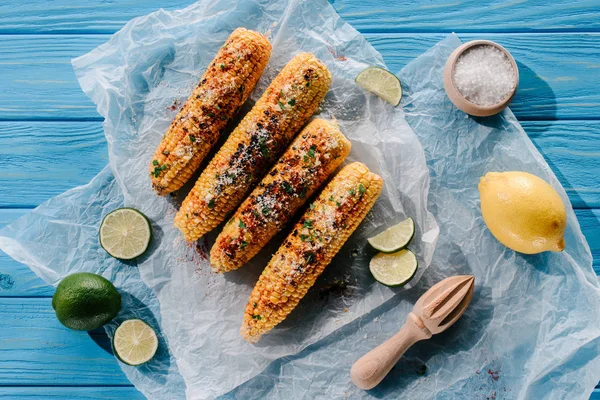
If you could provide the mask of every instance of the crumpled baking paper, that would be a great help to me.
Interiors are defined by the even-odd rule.
[[[106,213],[123,206],[123,194],[110,169],[106,166],[90,183],[70,190],[49,200],[0,231],[0,248],[17,261],[27,265],[46,282],[56,286],[63,277],[78,272],[90,272],[102,275],[115,284],[122,297],[122,311],[105,328],[111,339],[116,328],[125,320],[135,318],[142,319],[156,331],[159,339],[158,351],[152,361],[138,367],[134,367],[118,362],[128,378],[148,398],[162,399],[181,398],[185,397],[185,384],[178,370],[175,359],[170,353],[166,339],[161,331],[158,299],[142,281],[137,266],[132,262],[125,263],[112,258],[103,250],[98,241],[99,222]]]
[[[109,149],[110,167],[123,194],[125,206],[140,209],[153,223],[154,242],[149,252],[137,261],[137,268],[144,283],[153,290],[160,304],[160,320],[165,337],[186,385],[188,398],[212,398],[223,394],[263,371],[273,360],[296,353],[382,304],[404,288],[389,288],[374,281],[368,270],[369,255],[366,238],[410,216],[416,221],[417,234],[411,245],[420,260],[419,272],[411,285],[416,283],[430,263],[439,229],[427,206],[429,178],[423,150],[416,136],[405,120],[403,111],[362,90],[353,82],[356,75],[369,65],[385,66],[380,55],[357,31],[341,20],[327,1],[204,0],[184,10],[172,12],[159,11],[131,21],[105,44],[72,62],[83,91],[98,105],[98,112],[105,118],[104,127]],[[155,149],[171,121],[228,35],[238,26],[260,31],[270,37],[274,48],[269,64],[252,97],[255,102],[278,72],[296,53],[311,51],[328,66],[333,76],[332,86],[322,106],[320,117],[336,119],[341,129],[352,142],[352,151],[348,161],[360,160],[385,179],[384,190],[372,211],[294,312],[256,345],[245,343],[239,332],[248,297],[260,273],[277,247],[281,237],[247,266],[224,275],[211,273],[207,256],[214,234],[194,245],[185,243],[180,232],[173,227],[173,218],[182,196],[163,198],[152,193],[148,168]],[[97,241],[97,231],[65,231],[64,244]],[[63,207],[71,208],[66,200]]]
[[[591,255],[570,206],[566,252],[530,256],[518,255],[497,243],[486,229],[480,215],[476,185],[479,177],[488,170],[524,169],[547,179],[569,204],[563,189],[508,110],[494,119],[472,119],[454,108],[444,95],[440,74],[446,58],[460,42],[453,35],[406,67],[401,74],[405,91],[404,105],[408,120],[424,145],[431,178],[428,208],[434,212],[441,229],[432,264],[418,284],[296,354],[277,359],[262,373],[226,394],[222,398],[429,398],[452,399],[475,398],[587,398],[598,379],[598,321],[593,317],[599,311],[598,283],[591,267]],[[113,206],[103,209],[105,197],[115,193],[102,189],[110,184],[110,176],[99,175],[88,187],[78,188],[47,204],[0,232],[0,248],[28,265],[47,281],[55,283],[64,275],[77,269],[98,270],[97,260],[108,257],[81,249],[81,255],[68,244],[85,244],[90,237],[77,232],[83,224],[96,228],[92,218],[81,224],[78,219],[80,214],[103,215]],[[350,383],[349,368],[355,360],[398,330],[415,301],[433,283],[457,273],[473,273],[476,277],[477,289],[471,305],[463,317],[448,331],[410,349],[380,386],[368,393],[358,389]],[[165,387],[151,380],[157,371],[134,375],[126,370],[133,383],[150,398],[179,398],[178,391],[164,397]],[[108,97],[96,96],[101,109],[129,92],[120,86],[110,87]],[[70,198],[69,193],[84,199],[102,198],[82,207]],[[156,24],[173,21],[161,12],[148,18]],[[176,372],[165,368],[160,371],[168,387]],[[119,41],[114,39],[103,49],[118,58],[123,56],[112,45]],[[244,365],[224,366],[231,375],[243,374]],[[320,21],[321,26],[337,27],[343,23],[333,14],[334,21]],[[167,73],[159,68],[148,67],[146,76],[150,77]],[[157,274],[159,296],[169,282]],[[127,84],[137,87],[156,87],[132,78]],[[151,64],[142,50],[130,63],[139,61]],[[406,215],[411,215],[410,204],[399,192]],[[170,98],[186,98],[177,85]],[[133,114],[125,114],[119,123],[128,126]],[[133,42],[145,39],[125,28]],[[124,68],[129,64],[116,62],[106,70]],[[119,179],[133,172],[116,168]],[[134,96],[129,99],[142,107],[145,100]],[[313,1],[317,16],[325,6]],[[363,99],[370,108],[377,99],[368,97]],[[48,222],[66,225],[63,232]],[[54,242],[50,239],[56,232],[63,236]],[[132,273],[131,285],[141,283]],[[122,150],[111,143],[111,153]],[[87,81],[89,92],[97,82]],[[314,13],[305,13],[306,18],[316,18]],[[171,350],[181,346],[170,341]],[[216,22],[205,20],[206,25],[215,26]],[[201,373],[212,373],[206,368],[200,367]],[[226,9],[216,8],[217,13],[227,13]],[[125,185],[126,198],[132,198]],[[371,62],[381,65],[378,57]],[[121,202],[113,199],[115,208]],[[118,112],[111,116],[119,120]],[[269,353],[270,346],[261,349]]]
[[[384,305],[299,354],[271,364],[266,372],[239,387],[225,398],[251,398],[272,399],[293,398],[299,392],[305,398],[467,399],[588,399],[600,377],[600,295],[598,279],[592,268],[592,257],[566,193],[549,167],[527,136],[510,110],[490,118],[471,118],[453,106],[443,90],[442,72],[447,58],[461,43],[456,35],[451,35],[408,65],[399,74],[404,90],[403,106],[408,120],[424,147],[431,176],[429,206],[440,226],[440,235],[432,264],[416,287],[395,297]],[[556,189],[567,206],[568,220],[565,251],[558,253],[547,252],[537,255],[522,255],[504,247],[492,236],[482,220],[477,183],[487,171],[523,170],[541,176]],[[459,274],[474,274],[476,287],[472,303],[455,325],[445,332],[412,347],[379,386],[366,392],[354,387],[349,378],[350,366],[361,356],[397,332],[416,301],[431,285],[447,277]]]

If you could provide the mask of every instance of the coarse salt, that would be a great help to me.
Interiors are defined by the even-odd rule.
[[[507,98],[515,88],[516,84],[515,79],[515,72],[511,63],[507,56],[499,49],[490,45],[480,45],[472,48],[460,55],[456,62],[453,75],[453,79],[457,89],[467,100],[481,106],[491,106],[499,103]]]

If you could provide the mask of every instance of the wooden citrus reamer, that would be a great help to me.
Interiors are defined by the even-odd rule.
[[[397,334],[365,355],[353,364],[351,371],[351,377],[356,386],[366,390],[371,389],[381,382],[404,353],[414,344],[419,341],[431,338],[433,334],[441,333],[452,325],[464,313],[472,298],[474,287],[474,277],[469,275],[462,275],[445,279],[432,286],[416,303],[412,311],[408,315],[404,325]]]

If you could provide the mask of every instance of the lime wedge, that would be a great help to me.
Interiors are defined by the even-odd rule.
[[[372,258],[370,264],[370,270],[374,278],[379,282],[388,286],[400,286],[404,285],[410,281],[416,273],[418,266],[418,262],[415,255],[410,250],[404,249],[395,253],[389,254],[383,253],[379,253]]]
[[[152,233],[150,223],[144,214],[137,210],[130,208],[120,208],[111,212],[105,216],[101,224],[99,232],[101,246],[113,257],[124,260],[130,260],[143,254],[147,249],[151,240]]]
[[[113,339],[113,344],[115,355],[124,363],[134,366],[142,364],[152,359],[156,352],[158,347],[158,339],[156,334],[152,328],[143,321],[138,319],[125,320],[116,330]]]
[[[358,85],[367,90],[375,94],[387,102],[395,106],[399,104],[402,97],[402,90],[400,80],[395,75],[388,71],[379,67],[369,67],[359,73],[355,80]]]
[[[376,250],[386,253],[393,253],[405,247],[413,237],[415,230],[413,218],[409,218],[393,226],[373,237],[368,239],[368,243]]]

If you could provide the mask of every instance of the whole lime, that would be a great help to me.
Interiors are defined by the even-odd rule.
[[[121,308],[121,296],[112,283],[101,276],[91,273],[76,273],[66,277],[60,282],[52,299],[52,305],[55,310],[58,320],[65,326],[71,329],[84,331],[96,329],[111,321],[119,312]]]

